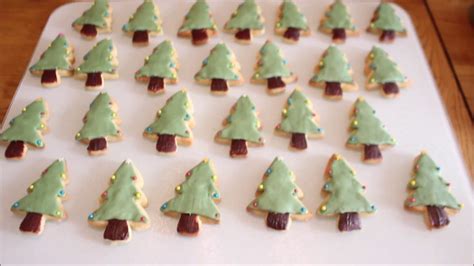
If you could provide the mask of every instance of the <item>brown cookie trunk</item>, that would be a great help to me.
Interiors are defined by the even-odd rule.
[[[88,145],[87,150],[91,152],[98,151],[106,150],[107,148],[107,141],[106,139],[102,137],[103,138],[98,138],[90,140]]]
[[[396,35],[395,31],[391,30],[383,30],[381,35],[380,36],[380,41],[388,41],[390,42],[394,40]]]
[[[224,92],[228,91],[228,85],[226,80],[222,79],[212,79],[211,82],[211,91],[217,91]]]
[[[343,28],[334,28],[332,31],[332,39],[334,40],[338,40],[345,41],[346,37],[346,30]]]
[[[89,87],[98,87],[102,85],[102,73],[100,72],[94,72],[90,73],[87,73],[86,86]]]
[[[232,157],[237,156],[243,156],[247,155],[248,151],[247,148],[247,144],[246,140],[240,139],[233,139],[231,142],[230,152],[230,156]]]
[[[276,230],[286,230],[289,223],[289,217],[290,219],[289,213],[277,213],[269,212],[267,215],[266,223],[268,227],[272,228]]]
[[[398,83],[392,82],[388,82],[383,84],[383,92],[388,95],[395,95],[399,94],[399,88],[397,84]]]
[[[177,149],[176,141],[176,137],[175,135],[163,134],[158,134],[158,139],[156,145],[156,149],[160,152],[166,153],[175,152]]]
[[[153,76],[149,78],[148,89],[149,92],[154,93],[158,93],[164,90],[165,86],[164,79],[160,77]]]
[[[342,213],[339,215],[338,228],[341,231],[348,231],[359,230],[361,229],[361,225],[359,217],[359,214],[356,212],[348,212],[346,213]]]
[[[293,40],[294,41],[298,41],[300,37],[300,29],[291,27],[289,27],[284,33],[283,37],[287,39]]]
[[[206,43],[209,37],[207,31],[207,29],[194,29],[191,31],[192,43],[196,45],[197,45]]]
[[[149,41],[149,36],[148,31],[144,30],[140,30],[142,31],[134,31],[132,41],[135,44],[147,44]]]
[[[199,231],[199,227],[198,216],[195,214],[186,214],[184,213],[180,215],[180,218],[177,227],[177,232],[183,234],[197,234]]]
[[[368,144],[364,145],[364,160],[378,160],[382,159],[382,154],[378,145],[375,145]]]
[[[103,237],[108,240],[115,241],[123,241],[128,239],[129,237],[129,228],[128,224],[126,220],[110,219],[112,220],[108,220],[108,221]]]
[[[342,96],[343,94],[342,88],[340,82],[325,82],[325,89],[324,94],[327,96]]]
[[[303,133],[292,133],[291,136],[290,146],[294,148],[299,150],[303,150],[307,148],[307,142],[306,135]]]
[[[235,34],[235,38],[239,40],[244,40],[246,41],[251,40],[251,33],[250,29],[239,29]]]
[[[44,84],[48,84],[55,83],[58,81],[57,72],[55,69],[49,69],[47,70],[43,70],[43,72],[41,78],[41,83]]]
[[[80,33],[84,36],[89,37],[96,37],[97,35],[97,30],[95,25],[88,24],[84,24],[81,29]]]
[[[430,225],[435,228],[440,228],[448,225],[450,221],[448,216],[446,212],[443,207],[442,207],[430,205],[426,206]]]
[[[23,232],[35,233],[39,233],[41,230],[42,217],[43,215],[39,213],[28,212],[20,225],[19,229]]]
[[[25,155],[24,154],[26,150],[26,146],[24,142],[22,141],[11,141],[5,151],[5,157],[9,159],[18,158],[20,158]]]
[[[286,85],[284,81],[279,76],[277,77],[272,77],[267,79],[267,88],[270,90],[274,89],[285,88]]]

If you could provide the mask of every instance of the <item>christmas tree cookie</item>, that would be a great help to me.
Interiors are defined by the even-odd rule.
[[[264,141],[260,131],[261,129],[261,123],[258,118],[258,114],[253,103],[247,95],[242,95],[231,109],[230,114],[223,122],[224,128],[218,132],[215,137],[216,142],[223,144],[230,144],[230,157],[246,157],[248,152],[247,147],[248,143],[255,146],[263,146]]]
[[[380,4],[375,11],[370,24],[367,30],[369,32],[380,36],[379,38],[381,42],[388,42],[390,43],[394,41],[396,36],[406,36],[407,32],[400,19],[395,12],[394,8],[388,3],[383,1]]]
[[[145,209],[148,205],[148,201],[146,196],[142,190],[144,183],[143,179],[139,171],[130,160],[125,160],[110,178],[109,186],[101,195],[99,199],[100,207],[88,215],[88,222],[93,226],[100,228],[105,228],[103,236],[104,239],[113,243],[122,243],[130,241],[132,237],[132,232],[131,227],[135,230],[141,230],[149,228],[150,224],[150,219]]]
[[[375,206],[369,203],[369,201],[363,196],[365,187],[358,182],[355,176],[355,172],[345,160],[341,156],[334,154],[330,159],[328,163],[324,174],[326,181],[322,189],[322,192],[326,197],[324,201],[320,206],[317,212],[321,215],[328,216],[339,216],[338,227],[339,231],[351,231],[361,229],[361,223],[359,217],[359,213],[373,213],[375,210]]]
[[[177,144],[187,146],[191,145],[193,138],[191,128],[194,127],[193,112],[193,108],[192,103],[188,95],[186,90],[181,90],[176,93],[167,100],[165,105],[157,112],[155,121],[146,128],[143,135],[148,138],[156,141],[156,149],[162,153],[174,153],[177,149]]]
[[[217,207],[216,203],[220,202],[221,198],[217,185],[217,176],[215,172],[213,164],[207,159],[205,159],[186,173],[186,180],[182,183],[175,187],[175,197],[161,205],[161,212],[172,217],[179,217],[179,221],[177,227],[177,232],[184,235],[195,236],[200,232],[201,222],[216,224],[220,222],[220,213]]]
[[[407,77],[400,71],[397,65],[389,56],[385,51],[378,47],[374,46],[365,61],[365,74],[367,78],[366,88],[370,90],[376,89],[380,89],[383,95],[388,98],[396,97],[399,93],[399,88],[406,88],[409,84]]]
[[[421,212],[425,213],[427,224],[430,228],[440,228],[448,225],[450,221],[448,215],[453,215],[463,207],[449,192],[450,183],[446,182],[439,174],[440,169],[427,153],[423,152],[416,158],[412,174],[412,178],[407,187],[409,192],[409,196],[404,205],[410,210]]]
[[[305,150],[307,147],[307,138],[321,138],[323,135],[323,129],[318,124],[319,119],[312,109],[312,102],[303,94],[299,88],[297,88],[292,93],[287,100],[286,104],[282,112],[282,121],[276,126],[275,131],[276,134],[291,138],[290,144],[290,148],[298,150]]]
[[[239,5],[236,11],[232,14],[230,19],[226,23],[224,27],[224,31],[234,34],[236,40],[240,43],[246,44],[250,44],[253,36],[261,35],[265,33],[264,23],[264,19],[261,13],[261,9],[254,0],[244,0],[244,2]]]
[[[258,84],[267,84],[267,92],[270,94],[275,94],[282,93],[285,89],[287,83],[291,83],[297,81],[297,76],[289,68],[288,64],[281,51],[273,42],[267,41],[261,48],[257,57],[257,62],[254,68],[255,72],[252,77],[251,82]]]
[[[197,0],[190,9],[186,15],[183,23],[178,31],[178,36],[184,38],[191,38],[193,45],[202,45],[207,43],[209,38],[217,34],[217,27],[212,16],[209,6],[205,0]]]
[[[327,9],[323,17],[320,22],[319,30],[324,33],[332,35],[332,39],[334,43],[344,43],[347,36],[356,36],[359,34],[354,24],[348,9],[346,5],[340,0],[335,0]]]
[[[351,114],[351,123],[349,128],[350,136],[346,144],[347,147],[364,151],[362,152],[362,160],[367,163],[378,163],[382,161],[382,156],[381,149],[393,146],[397,143],[394,138],[390,136],[382,122],[375,116],[375,110],[361,97],[359,97],[354,104]]]
[[[130,17],[128,23],[123,25],[122,30],[128,35],[133,37],[132,41],[134,45],[144,46],[148,45],[150,36],[154,36],[159,35],[163,33],[160,16],[159,8],[154,4],[153,0],[144,0],[142,4],[138,7],[134,14]]]
[[[13,204],[11,208],[11,211],[17,214],[25,216],[19,228],[20,232],[30,233],[38,235],[42,233],[44,228],[45,222],[47,220],[61,221],[67,217],[62,201],[67,199],[67,195],[64,189],[69,180],[66,161],[62,159],[58,159],[51,164],[47,169],[42,172],[41,177],[29,186],[27,190],[28,194]]]
[[[12,119],[9,123],[9,128],[8,128],[0,134],[0,141],[4,143],[8,143],[8,147],[5,151],[5,157],[8,159],[21,159],[27,154],[28,146],[31,147],[41,149],[45,147],[45,143],[42,135],[48,131],[46,124],[49,115],[47,103],[41,98],[39,98],[22,109],[22,113]]]
[[[100,92],[90,105],[89,111],[86,114],[83,119],[84,124],[80,131],[76,135],[76,140],[89,145],[87,148],[89,155],[100,155],[106,152],[108,142],[121,140],[122,136],[119,126],[120,120],[117,114],[118,107],[114,100],[106,93]]]
[[[247,207],[247,211],[260,215],[266,216],[266,225],[270,228],[277,230],[284,230],[288,229],[291,223],[292,219],[305,221],[311,218],[312,215],[301,201],[303,197],[303,191],[299,188],[295,182],[295,175],[287,166],[281,158],[276,157],[268,168],[263,176],[263,180],[256,191],[256,199],[251,202]]]
[[[353,71],[345,55],[340,49],[333,45],[331,45],[324,53],[318,65],[316,66],[314,75],[309,82],[311,86],[324,89],[324,97],[333,100],[338,100],[342,99],[343,91],[356,91],[358,87],[353,78]]]
[[[76,78],[86,80],[85,85],[86,89],[91,90],[99,90],[103,88],[104,79],[117,79],[118,77],[117,67],[118,67],[117,51],[113,44],[111,39],[105,39],[98,42],[83,58],[84,62],[76,68],[75,75]]]
[[[228,86],[232,86],[241,85],[244,81],[240,69],[241,67],[232,51],[223,43],[219,43],[210,51],[210,55],[203,61],[201,68],[195,75],[194,77],[197,82],[202,85],[210,85],[211,93],[219,95],[227,94]]]
[[[74,53],[74,49],[63,34],[59,34],[42,54],[37,62],[29,68],[32,75],[41,76],[41,83],[43,87],[57,87],[61,82],[60,76],[73,76],[73,69],[72,65],[75,60]]]
[[[277,20],[275,26],[275,34],[283,36],[283,40],[288,43],[297,43],[301,35],[306,36],[310,35],[311,31],[310,31],[306,17],[301,12],[292,0],[283,0],[283,1],[279,8],[277,16]]]
[[[178,58],[177,53],[170,40],[165,40],[158,45],[153,51],[153,53],[145,58],[145,64],[135,74],[135,79],[140,82],[148,83],[148,92],[151,94],[159,94],[165,92],[165,84],[176,84],[178,81],[178,77],[177,73],[178,69]]]
[[[78,18],[72,23],[72,27],[81,33],[81,36],[87,39],[94,39],[98,33],[107,33],[112,31],[112,9],[109,4],[108,0],[95,0],[93,5],[87,10]]]

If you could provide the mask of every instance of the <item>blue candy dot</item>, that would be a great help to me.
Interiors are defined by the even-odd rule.
[[[326,183],[323,188],[325,189],[323,190],[328,190],[329,189],[329,185],[330,184]]]
[[[167,202],[166,204],[165,202],[161,207],[160,209],[163,210],[167,208],[168,206]]]
[[[19,206],[19,202],[15,202],[12,206],[14,208],[18,208]]]
[[[288,105],[291,105],[292,103],[292,99],[288,99],[287,102]]]
[[[41,146],[43,146],[43,143],[41,139],[39,139],[35,141],[36,145]]]
[[[375,205],[371,205],[371,209],[374,210],[376,209]]]
[[[88,215],[88,219],[91,220],[94,218],[94,214],[92,213]]]
[[[184,118],[184,120],[188,121],[189,119],[190,121],[190,115],[188,114],[186,114]]]
[[[208,62],[208,59],[207,58],[202,62],[205,66]]]
[[[219,198],[219,193],[216,192],[212,194],[212,197],[215,198]]]
[[[440,171],[441,168],[440,167],[436,167],[436,170],[439,171]]]
[[[170,67],[172,68],[176,66],[175,65],[174,63],[170,63],[169,66]]]
[[[267,174],[265,175],[268,175],[272,173],[272,169],[270,168],[268,168],[265,173]]]
[[[355,136],[351,136],[350,138],[350,142],[356,142],[356,140],[357,140]]]
[[[306,208],[302,207],[300,210],[301,213],[306,213],[307,212]]]
[[[58,193],[58,195],[62,197],[63,196],[65,195],[65,191],[61,189]]]
[[[146,130],[146,132],[152,132],[152,128],[151,127],[147,127]]]

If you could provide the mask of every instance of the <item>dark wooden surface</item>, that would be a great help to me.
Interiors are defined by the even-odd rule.
[[[438,86],[440,93],[447,108],[449,116],[471,177],[474,176],[474,125],[469,113],[473,111],[474,101],[474,73],[473,69],[474,61],[473,43],[474,38],[473,27],[467,24],[468,14],[467,8],[472,4],[474,0],[394,0],[410,14],[422,43],[423,48]],[[74,1],[60,0],[0,0],[0,35],[2,39],[0,43],[1,54],[0,60],[0,121],[2,121],[21,78],[24,72],[45,24],[52,11],[63,4]],[[15,28],[16,24],[22,27]]]

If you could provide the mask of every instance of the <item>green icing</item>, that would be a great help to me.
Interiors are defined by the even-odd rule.
[[[368,78],[370,83],[375,83],[373,82],[379,83],[396,82],[400,83],[406,81],[406,77],[401,72],[398,68],[397,64],[389,58],[389,55],[385,51],[378,47],[373,47],[370,53],[371,61],[370,67],[373,72]]]
[[[395,145],[396,141],[389,134],[386,130],[383,124],[375,115],[375,110],[363,99],[359,98],[356,102],[354,107],[355,109],[355,116],[352,118],[351,127],[352,130],[349,138],[347,141],[348,144],[362,144],[385,145]]]
[[[204,60],[203,65],[199,72],[195,76],[196,81],[197,80],[222,79],[227,80],[239,80],[240,76],[239,70],[240,66],[235,60],[235,56],[231,50],[223,43],[219,43],[212,49],[209,56]]]
[[[173,96],[167,100],[166,105],[159,110],[156,117],[155,121],[146,128],[145,131],[146,134],[166,134],[175,135],[181,137],[187,138],[191,137],[191,130],[188,124],[192,118],[192,114],[191,101],[186,91],[185,90],[176,92]]]
[[[322,27],[330,30],[338,28],[350,29],[351,30],[356,29],[352,22],[350,14],[347,8],[341,0],[336,0],[329,8],[328,12],[326,12],[324,21]]]
[[[94,25],[100,27],[105,27],[106,25],[106,17],[110,16],[109,11],[109,5],[108,0],[95,0],[93,5],[87,10],[83,13],[81,17],[77,18],[73,23],[73,25],[80,25],[89,24]]]
[[[308,25],[306,17],[300,12],[298,8],[294,3],[293,1],[289,0],[284,0],[281,7],[281,13],[279,21],[277,23],[277,28],[282,28],[286,29],[290,27],[297,28],[302,30],[306,30],[308,29]]]
[[[143,181],[138,179],[142,176],[130,160],[124,161],[113,175],[110,184],[105,193],[102,194],[102,202],[100,207],[89,215],[88,219],[92,221],[107,221],[113,219],[123,220],[136,222],[149,223],[149,219],[147,214],[139,199],[144,196],[144,195],[137,183]]]
[[[264,23],[260,8],[256,3],[255,0],[246,0],[239,5],[236,11],[225,25],[225,29],[251,29],[260,30],[264,28]]]
[[[270,166],[266,171],[264,180],[259,187],[259,191],[263,191],[256,199],[254,202],[257,208],[265,211],[279,213],[302,214],[308,213],[307,209],[298,197],[298,193],[299,189],[295,182],[295,175],[279,157],[275,158]]]
[[[343,158],[335,158],[330,165],[330,178],[324,185],[323,190],[329,194],[327,201],[318,209],[319,213],[323,215],[332,215],[350,212],[355,212],[359,213],[363,212],[367,213],[371,213],[375,211],[375,207],[371,204],[368,201],[363,195],[364,189],[362,185],[356,180],[354,172],[348,164]]]
[[[12,141],[23,141],[37,147],[44,147],[43,137],[41,133],[42,128],[46,126],[43,124],[43,120],[47,113],[47,109],[46,104],[44,100],[40,98],[31,103],[23,109],[22,113],[14,118],[10,122],[10,127],[0,134],[0,140],[9,142]]]
[[[461,206],[449,191],[449,185],[439,174],[439,168],[431,158],[423,152],[418,158],[416,162],[416,169],[414,177],[408,186],[408,189],[415,190],[411,197],[416,200],[414,201],[409,200],[405,203],[410,207],[433,205],[435,206],[446,207],[453,209],[460,209]]]
[[[143,31],[143,30],[155,32],[161,32],[162,30],[160,21],[157,15],[156,8],[153,0],[144,0],[144,2],[139,6],[134,14],[130,18],[127,24],[122,27],[122,30],[126,32]]]
[[[171,41],[166,40],[161,43],[154,49],[152,54],[145,60],[145,65],[136,72],[135,77],[159,77],[173,79],[177,79],[177,65],[176,52]]]
[[[395,11],[392,6],[388,3],[384,2],[382,2],[378,7],[376,11],[377,15],[377,17],[375,21],[371,24],[371,28],[372,27],[383,30],[393,30],[399,32],[403,32],[406,30],[405,29],[401,22],[400,18],[396,15]]]
[[[351,73],[351,67],[347,60],[346,56],[344,54],[340,49],[333,45],[331,45],[326,51],[320,63],[319,72],[312,77],[311,81],[316,82],[334,82],[349,83],[353,83],[353,79]]]
[[[71,62],[68,59],[69,55],[68,49],[70,49],[69,43],[64,35],[59,34],[48,47],[46,51],[42,55],[40,59],[34,65],[30,67],[30,71],[49,70],[56,69],[67,70],[71,70],[72,68]]]
[[[319,126],[314,120],[312,105],[308,98],[299,90],[295,89],[289,97],[287,101],[287,108],[283,112],[283,117],[282,121],[279,126],[279,129],[289,133],[321,134],[322,130]]]
[[[83,57],[84,61],[76,70],[81,73],[93,73],[97,72],[108,73],[113,73],[117,67],[114,62],[114,56],[112,52],[114,49],[113,43],[111,39],[105,39],[100,41]]]
[[[38,213],[58,218],[66,218],[65,214],[63,210],[62,199],[65,195],[65,191],[64,190],[67,176],[66,161],[60,159],[53,162],[42,174],[40,178],[33,183],[28,189],[28,195],[27,195],[12,205],[12,210],[17,210],[25,212],[31,212]]]
[[[97,138],[111,136],[119,136],[119,127],[114,121],[116,114],[112,109],[110,104],[112,100],[108,93],[104,93],[102,92],[96,97],[90,105],[90,108],[86,115],[86,122],[76,136],[76,140],[91,140]]]
[[[209,6],[205,0],[197,0],[190,9],[186,15],[184,22],[180,28],[179,27],[179,32],[188,31],[195,29],[215,29],[216,25],[212,17]]]
[[[288,77],[293,75],[288,66],[286,61],[283,56],[281,51],[273,42],[267,41],[262,47],[259,51],[259,62],[256,70],[253,76],[254,79],[266,79],[274,77]]]
[[[216,204],[214,201],[220,199],[220,195],[215,182],[216,176],[209,160],[203,160],[203,161],[186,173],[186,180],[175,188],[176,196],[165,203],[161,207],[161,212],[175,212],[185,214],[195,214],[215,220],[220,220],[220,214]]]
[[[224,139],[241,139],[252,142],[257,143],[262,143],[263,141],[259,130],[260,122],[258,119],[254,104],[247,95],[244,95],[239,98],[237,102],[234,106],[233,112],[229,115],[227,119],[227,123],[225,128],[221,130],[220,137]]]

